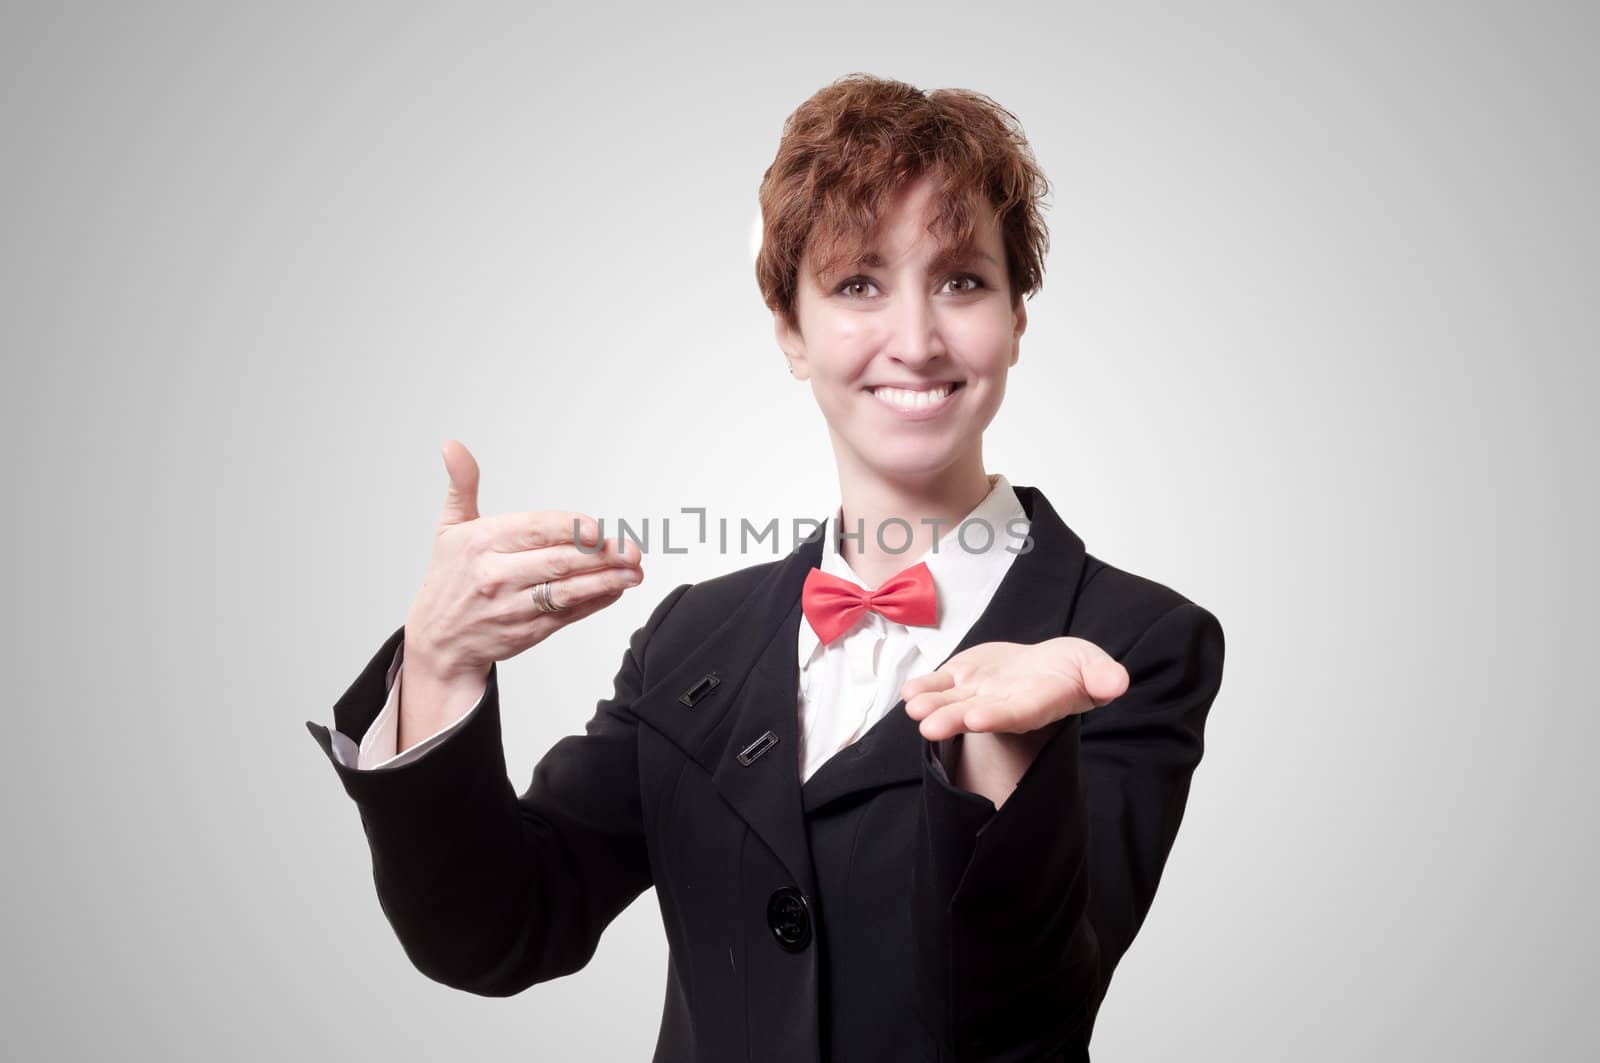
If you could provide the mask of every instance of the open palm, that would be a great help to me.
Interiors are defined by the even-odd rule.
[[[1036,644],[985,642],[962,651],[933,672],[908,680],[900,690],[908,714],[921,722],[920,731],[929,741],[940,741],[962,732],[1028,733],[1064,717],[1102,706],[1125,693],[1129,682],[1127,670],[1092,642],[1073,637],[1060,637]]]

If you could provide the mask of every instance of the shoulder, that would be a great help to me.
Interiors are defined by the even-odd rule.
[[[645,624],[652,658],[675,659],[686,655],[701,644],[707,633],[718,626],[748,598],[765,580],[774,575],[786,557],[756,564],[705,580],[679,585],[665,595]]]
[[[1093,642],[1115,655],[1128,649],[1159,624],[1171,624],[1194,628],[1212,628],[1220,638],[1221,626],[1215,615],[1183,593],[1169,585],[1111,564],[1091,554],[1086,554],[1084,569],[1067,634]]]

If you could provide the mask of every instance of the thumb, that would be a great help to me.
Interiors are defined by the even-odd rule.
[[[479,468],[474,458],[462,443],[448,438],[442,445],[441,452],[449,477],[449,483],[440,522],[442,527],[478,519],[477,496],[479,476]]]
[[[1130,677],[1125,667],[1110,656],[1102,652],[1083,664],[1081,669],[1085,690],[1099,708],[1123,695],[1129,687]]]

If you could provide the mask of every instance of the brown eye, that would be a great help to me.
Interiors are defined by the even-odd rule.
[[[952,278],[952,283],[959,283],[963,281],[970,281],[972,286],[967,288],[958,288],[957,291],[973,291],[978,290],[984,287],[982,279],[974,275],[966,274],[957,276]]]
[[[873,287],[872,282],[867,278],[860,276],[854,276],[840,283],[836,289],[838,293],[847,295],[851,298],[864,298],[864,294],[857,294],[853,289]]]

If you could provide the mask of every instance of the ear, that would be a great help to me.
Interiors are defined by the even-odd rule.
[[[1027,326],[1028,320],[1023,297],[1019,295],[1013,308],[1014,325],[1013,344],[1009,365],[1015,366],[1019,360],[1020,352],[1020,340]]]
[[[809,375],[809,368],[806,360],[804,339],[797,326],[793,325],[780,311],[773,310],[775,337],[793,372],[794,379],[801,380],[807,379]]]

